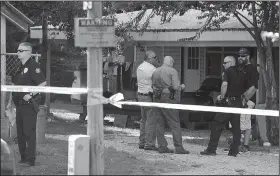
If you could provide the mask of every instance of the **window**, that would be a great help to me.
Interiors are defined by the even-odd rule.
[[[191,70],[195,70],[199,69],[199,48],[197,47],[192,47],[188,48],[188,69]]]

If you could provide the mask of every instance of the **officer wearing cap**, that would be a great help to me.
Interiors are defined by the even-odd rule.
[[[247,79],[246,86],[246,91],[244,94],[243,104],[247,104],[248,101],[252,101],[255,104],[257,104],[256,99],[256,92],[258,88],[259,73],[257,67],[252,64],[250,60],[251,55],[248,49],[246,48],[240,48],[239,52],[237,53],[239,54],[238,61],[239,69],[245,72],[246,74]],[[259,127],[260,136],[262,137],[262,142],[266,143],[264,144],[270,146],[266,133],[266,130],[262,130],[261,125],[266,126],[261,123],[265,123],[267,122],[263,122],[263,117],[258,117],[257,115],[256,120],[257,124]],[[244,136],[244,145],[243,145],[241,150],[246,151],[250,150],[248,144],[251,132],[251,130],[246,130]],[[252,117],[254,117],[253,114]]]
[[[179,91],[185,88],[185,84],[180,84],[178,73],[173,67],[174,63],[174,59],[170,56],[166,56],[164,59],[163,65],[155,70],[152,76],[152,83],[154,94],[154,102],[165,103],[179,103],[174,97],[174,92]],[[152,108],[151,116],[156,119],[157,123],[157,138],[159,147],[158,150],[159,153],[170,153],[174,152],[167,147],[168,144],[164,136],[165,122],[166,121],[172,132],[174,147],[175,145],[175,154],[189,154],[189,152],[183,148],[182,139],[181,129],[179,115],[179,111],[174,109],[158,108]]]
[[[28,92],[30,93],[22,92],[13,92],[12,95],[13,100],[16,106],[16,120],[18,143],[19,151],[21,155],[21,160],[18,162],[27,166],[34,166],[36,157],[36,127],[38,108],[38,102],[36,103],[33,101],[38,94],[38,92]],[[21,65],[18,70],[12,78],[12,82],[16,85],[31,86],[46,86],[46,81],[45,76],[41,70],[39,64],[35,60],[31,59],[32,48],[31,44],[27,42],[24,42],[19,44],[17,52],[18,57],[21,61]]]
[[[145,102],[152,102],[152,97],[153,91],[152,86],[152,82],[151,78],[153,73],[156,69],[158,63],[158,59],[156,55],[153,51],[146,51],[143,63],[138,66],[136,74],[137,76],[138,89],[137,93],[138,95],[138,101]],[[139,147],[140,149],[151,150],[158,150],[155,146],[156,136],[156,123],[155,119],[151,114],[151,107],[141,107],[141,117],[140,128]]]
[[[240,108],[242,105],[241,97],[245,90],[245,72],[239,71],[236,65],[236,59],[232,56],[227,56],[224,60],[223,65],[225,69],[222,76],[221,95],[216,99],[225,103],[221,104],[226,104],[230,107],[236,107]],[[230,121],[232,125],[233,142],[230,147],[228,155],[236,157],[239,152],[239,148],[241,135],[240,126],[240,114],[217,113],[212,123],[211,127],[211,131],[210,140],[207,149],[199,153],[202,155],[216,155],[216,151],[220,137],[225,125]]]

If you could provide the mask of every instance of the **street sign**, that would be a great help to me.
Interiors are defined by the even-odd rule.
[[[92,18],[94,19],[88,18],[75,18],[74,24],[75,26],[75,46],[78,47],[98,47],[96,48],[103,47],[116,47],[115,29],[114,24],[114,20],[112,19]]]

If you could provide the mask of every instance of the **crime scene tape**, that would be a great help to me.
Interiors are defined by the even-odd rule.
[[[41,86],[27,86],[9,85],[1,85],[1,91],[10,92],[36,92],[47,93],[66,94],[85,94],[89,92],[89,90],[86,88],[81,88],[63,87],[59,87]],[[101,92],[104,90],[100,88],[92,88],[90,91],[97,92]]]
[[[273,110],[251,109],[244,108],[222,107],[207,106],[199,105],[173,104],[167,103],[143,102],[123,101],[124,97],[122,93],[118,93],[114,95],[109,98],[106,98],[99,94],[96,94],[103,92],[102,88],[90,88],[92,89],[85,88],[81,88],[59,87],[35,86],[23,86],[5,85],[1,85],[1,91],[12,92],[38,92],[45,93],[68,94],[83,94],[87,93],[90,97],[89,99],[88,106],[91,106],[99,104],[107,104],[109,103],[119,108],[122,108],[122,105],[129,105],[140,106],[153,107],[173,109],[184,110],[198,111],[211,112],[230,113],[237,114],[246,114],[266,116],[270,116],[279,117],[279,110]]]

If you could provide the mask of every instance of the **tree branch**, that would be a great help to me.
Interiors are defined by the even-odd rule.
[[[254,35],[252,31],[241,19],[236,12],[233,13],[234,15],[238,20],[245,28],[250,34],[254,39],[255,40],[256,40],[256,36]]]
[[[269,31],[273,31],[273,27],[275,20],[275,13],[277,13],[277,10],[273,10],[273,7],[276,6],[276,2],[270,2],[271,4],[271,8],[269,17],[271,18],[268,20],[268,29]],[[278,22],[279,24],[279,21]]]
[[[262,2],[256,2],[258,1],[254,2],[259,6],[263,5],[262,4]],[[264,1],[263,0],[263,2],[264,2]]]
[[[256,3],[252,2],[252,9],[253,19],[254,29],[256,40],[257,45],[259,40],[260,41],[262,46],[266,46],[265,45],[261,37],[261,31],[259,30],[258,29],[256,15],[255,16],[256,12],[256,9],[255,4]]]
[[[246,17],[242,14],[236,10],[235,13],[236,13],[241,16],[253,26],[254,26],[252,22]]]
[[[192,40],[196,40],[200,37],[201,33],[205,31],[205,30],[212,20],[214,16],[214,12],[213,12],[208,16],[207,20],[203,26],[196,32],[195,36],[188,38],[184,38],[177,40],[180,41],[185,41]]]
[[[266,28],[269,17],[269,10],[267,8],[267,2],[264,1],[263,3],[264,3],[262,7],[264,11],[263,22],[262,20],[261,29],[264,30],[265,30],[264,27],[265,26]]]

